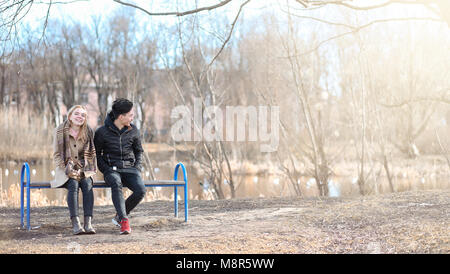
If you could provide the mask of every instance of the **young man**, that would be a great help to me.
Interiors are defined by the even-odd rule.
[[[134,115],[133,110],[133,103],[127,99],[119,98],[113,102],[112,111],[109,112],[105,120],[105,124],[96,130],[94,140],[97,156],[97,164],[99,169],[104,175],[104,179],[106,184],[111,187],[112,200],[117,213],[112,222],[121,227],[120,234],[130,234],[131,230],[128,218],[128,214],[141,202],[145,195],[146,190],[141,177],[141,162],[143,150],[141,143],[140,134],[135,125],[131,123]],[[123,185],[127,187],[133,192],[125,201],[122,189]]]

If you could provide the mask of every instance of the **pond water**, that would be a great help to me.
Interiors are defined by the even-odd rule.
[[[292,183],[298,183],[303,196],[318,196],[318,191],[313,178],[302,177],[296,182],[291,182],[282,174],[267,174],[263,175],[251,174],[234,174],[233,178],[236,186],[236,198],[255,197],[293,196],[295,193]],[[405,176],[398,176],[393,179],[397,191],[450,188],[450,183],[448,178],[442,175],[431,175],[418,178],[409,178]],[[214,199],[214,191],[205,176],[188,163],[186,167],[188,175],[189,189],[189,199]],[[329,197],[359,195],[359,190],[356,178],[335,176],[330,178],[329,184]],[[20,175],[22,164],[11,161],[7,161],[0,164],[0,189],[3,193],[15,186],[19,186]],[[36,164],[30,164],[31,176],[31,181],[51,181],[54,175],[53,162],[49,160],[43,160]],[[42,189],[38,199],[45,199],[47,204],[58,205],[65,205],[66,189]],[[167,164],[153,166],[153,173],[157,179],[173,179],[174,166]],[[173,199],[173,188],[148,188],[148,193],[152,193],[145,199]],[[389,193],[390,189],[386,178],[381,177],[370,188],[370,194]],[[96,204],[112,204],[109,189],[94,189]],[[222,186],[226,196],[230,198],[229,186],[225,180]],[[151,179],[150,171],[145,169],[142,175],[144,180]],[[103,180],[100,172],[96,180]],[[180,200],[183,193],[179,190]]]

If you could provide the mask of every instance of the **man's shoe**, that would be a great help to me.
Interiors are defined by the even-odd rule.
[[[119,216],[116,214],[114,218],[113,217],[112,222],[115,226],[120,227],[121,227]]]
[[[121,225],[120,234],[129,234],[131,233],[131,229],[129,224],[129,220],[126,218],[122,218],[121,222],[120,223]]]

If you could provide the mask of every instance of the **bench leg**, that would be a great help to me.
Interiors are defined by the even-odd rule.
[[[30,217],[30,199],[31,201],[30,196],[31,196],[30,193],[30,188],[28,185],[27,190],[27,230],[31,230]]]
[[[188,192],[187,183],[184,187],[184,202],[185,218],[185,222],[189,221],[188,220]]]
[[[20,183],[21,197],[20,195],[21,199],[21,220],[20,227],[22,228],[26,227],[24,225],[24,183],[22,179]]]
[[[177,186],[175,186],[174,189],[174,211],[175,217],[178,217],[178,202],[177,198],[178,198],[177,190]]]
[[[21,194],[21,227],[24,228],[24,206],[25,202],[24,201],[25,189],[26,187],[27,203],[27,230],[30,230],[30,172],[28,163],[25,162],[22,167],[21,174],[20,184]],[[26,184],[25,181],[25,177],[26,179]]]
[[[181,166],[183,173],[183,179],[185,183],[184,186],[184,202],[185,218],[185,222],[187,222],[188,218],[188,186],[186,170],[183,164],[182,163],[178,163],[175,168],[174,175],[174,180],[177,180],[178,178],[178,171]],[[178,206],[176,203],[176,210],[178,210]],[[177,193],[176,186],[175,188],[175,194]]]

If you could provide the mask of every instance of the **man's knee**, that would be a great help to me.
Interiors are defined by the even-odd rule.
[[[105,183],[112,188],[122,188],[122,184],[120,175],[117,173],[108,173],[105,177]]]
[[[146,188],[143,184],[139,189],[138,187],[137,194],[140,198],[144,198],[146,193]]]
[[[146,188],[142,181],[138,181],[133,188],[133,192],[135,196],[139,197],[141,199],[145,196],[146,192]]]
[[[131,174],[130,174],[125,178],[127,179],[126,186],[130,188],[133,191],[134,195],[139,197],[142,198],[145,196],[146,192],[146,188],[142,179],[139,175]]]

